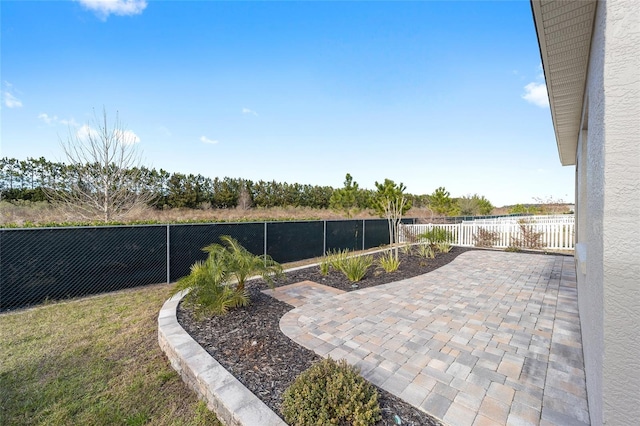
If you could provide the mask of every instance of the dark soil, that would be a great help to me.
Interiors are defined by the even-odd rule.
[[[189,334],[223,366],[276,413],[280,414],[282,394],[298,375],[320,359],[318,355],[292,341],[279,330],[279,319],[293,307],[259,291],[268,287],[261,279],[247,283],[252,302],[250,306],[232,310],[227,315],[196,320],[192,311],[180,304],[178,311],[178,321]],[[413,255],[400,254],[401,261],[400,268],[392,273],[380,272],[372,265],[364,279],[357,283],[358,287],[354,288],[343,274],[332,271],[326,276],[321,275],[317,266],[286,273],[284,278],[277,280],[276,287],[306,280],[312,281],[347,291],[388,283],[430,272],[450,262],[460,254],[471,249],[455,247],[448,253],[439,253],[435,259],[426,259]],[[376,425],[397,425],[397,415],[403,425],[439,425],[439,421],[378,387],[379,400],[383,419]]]

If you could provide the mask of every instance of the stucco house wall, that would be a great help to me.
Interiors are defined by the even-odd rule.
[[[640,3],[635,0],[607,0],[597,4],[590,51],[581,128],[576,155],[576,213],[578,219],[576,257],[579,305],[591,424],[636,425],[640,418],[640,281]]]
[[[578,283],[578,297],[589,409],[592,425],[640,425],[640,89],[640,0],[531,0],[561,163],[565,165],[576,165],[576,247],[575,254]]]

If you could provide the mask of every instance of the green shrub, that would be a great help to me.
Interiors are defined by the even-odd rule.
[[[505,249],[506,252],[520,252],[521,250],[521,248],[511,245],[513,246],[509,246],[506,248]]]
[[[361,256],[354,256],[346,258],[342,261],[341,270],[348,279],[352,282],[356,282],[361,280],[365,276],[367,272],[369,267],[373,264],[373,258],[368,255],[363,255]]]
[[[400,264],[400,260],[395,257],[391,251],[388,251],[379,257],[377,262],[379,267],[383,269],[386,272],[392,272],[397,270]]]
[[[441,228],[435,227],[417,236],[423,241],[425,241],[430,244],[434,244],[442,242],[450,242],[453,238],[453,234],[445,229]]]
[[[364,426],[374,424],[381,418],[377,390],[360,376],[357,368],[348,365],[345,360],[335,361],[330,357],[315,364],[298,376],[293,383],[283,394],[282,413],[286,422],[294,426],[319,425],[345,425]]]

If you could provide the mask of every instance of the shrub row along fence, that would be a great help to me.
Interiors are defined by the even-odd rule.
[[[523,226],[528,233],[540,233],[541,249],[574,250],[575,215],[560,215],[558,216],[533,216],[514,218],[467,221],[456,224],[406,224],[401,227],[400,242],[410,242],[417,241],[419,235],[437,228],[446,230],[450,236],[450,243],[461,246],[476,246],[481,233],[492,234],[494,238],[490,246],[500,248],[506,248],[514,245],[514,240],[523,240]]]
[[[219,243],[221,235],[230,235],[255,255],[268,254],[281,264],[321,256],[331,250],[362,250],[389,244],[388,222],[383,220],[357,220],[230,223],[87,227],[8,229],[0,229],[0,310],[14,309],[53,300],[89,295],[162,282],[172,282],[188,274],[193,263],[207,258],[202,248],[213,243]],[[414,219],[403,219],[404,224],[415,223]]]

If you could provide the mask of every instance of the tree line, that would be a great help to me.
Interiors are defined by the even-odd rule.
[[[327,186],[292,184],[273,181],[267,182],[225,177],[221,179],[205,177],[199,174],[170,173],[165,170],[141,166],[133,168],[127,172],[136,177],[135,191],[145,193],[150,195],[148,204],[157,208],[200,208],[204,206],[214,208],[300,206],[315,208],[327,208],[334,188]],[[37,159],[18,160],[13,158],[1,158],[0,163],[0,191],[3,200],[48,201],[47,191],[71,191],[78,183],[78,178],[86,174],[93,165],[68,164],[49,161],[42,157]]]
[[[261,208],[295,206],[343,211],[348,218],[359,211],[372,209],[376,191],[361,189],[348,173],[342,188],[315,185],[224,177],[209,178],[198,174],[170,173],[166,170],[140,166],[126,170],[135,178],[135,192],[147,194],[147,204],[156,208],[244,208],[257,207]],[[5,157],[0,160],[0,199],[5,200],[48,201],[52,198],[46,192],[69,192],[80,185],[83,177],[91,173],[92,164],[71,164],[49,161],[43,157],[23,160]],[[416,195],[405,194],[413,207],[429,208],[435,216],[474,215],[490,214],[494,206],[483,196],[473,195],[453,199],[445,188],[439,187],[431,194]]]

